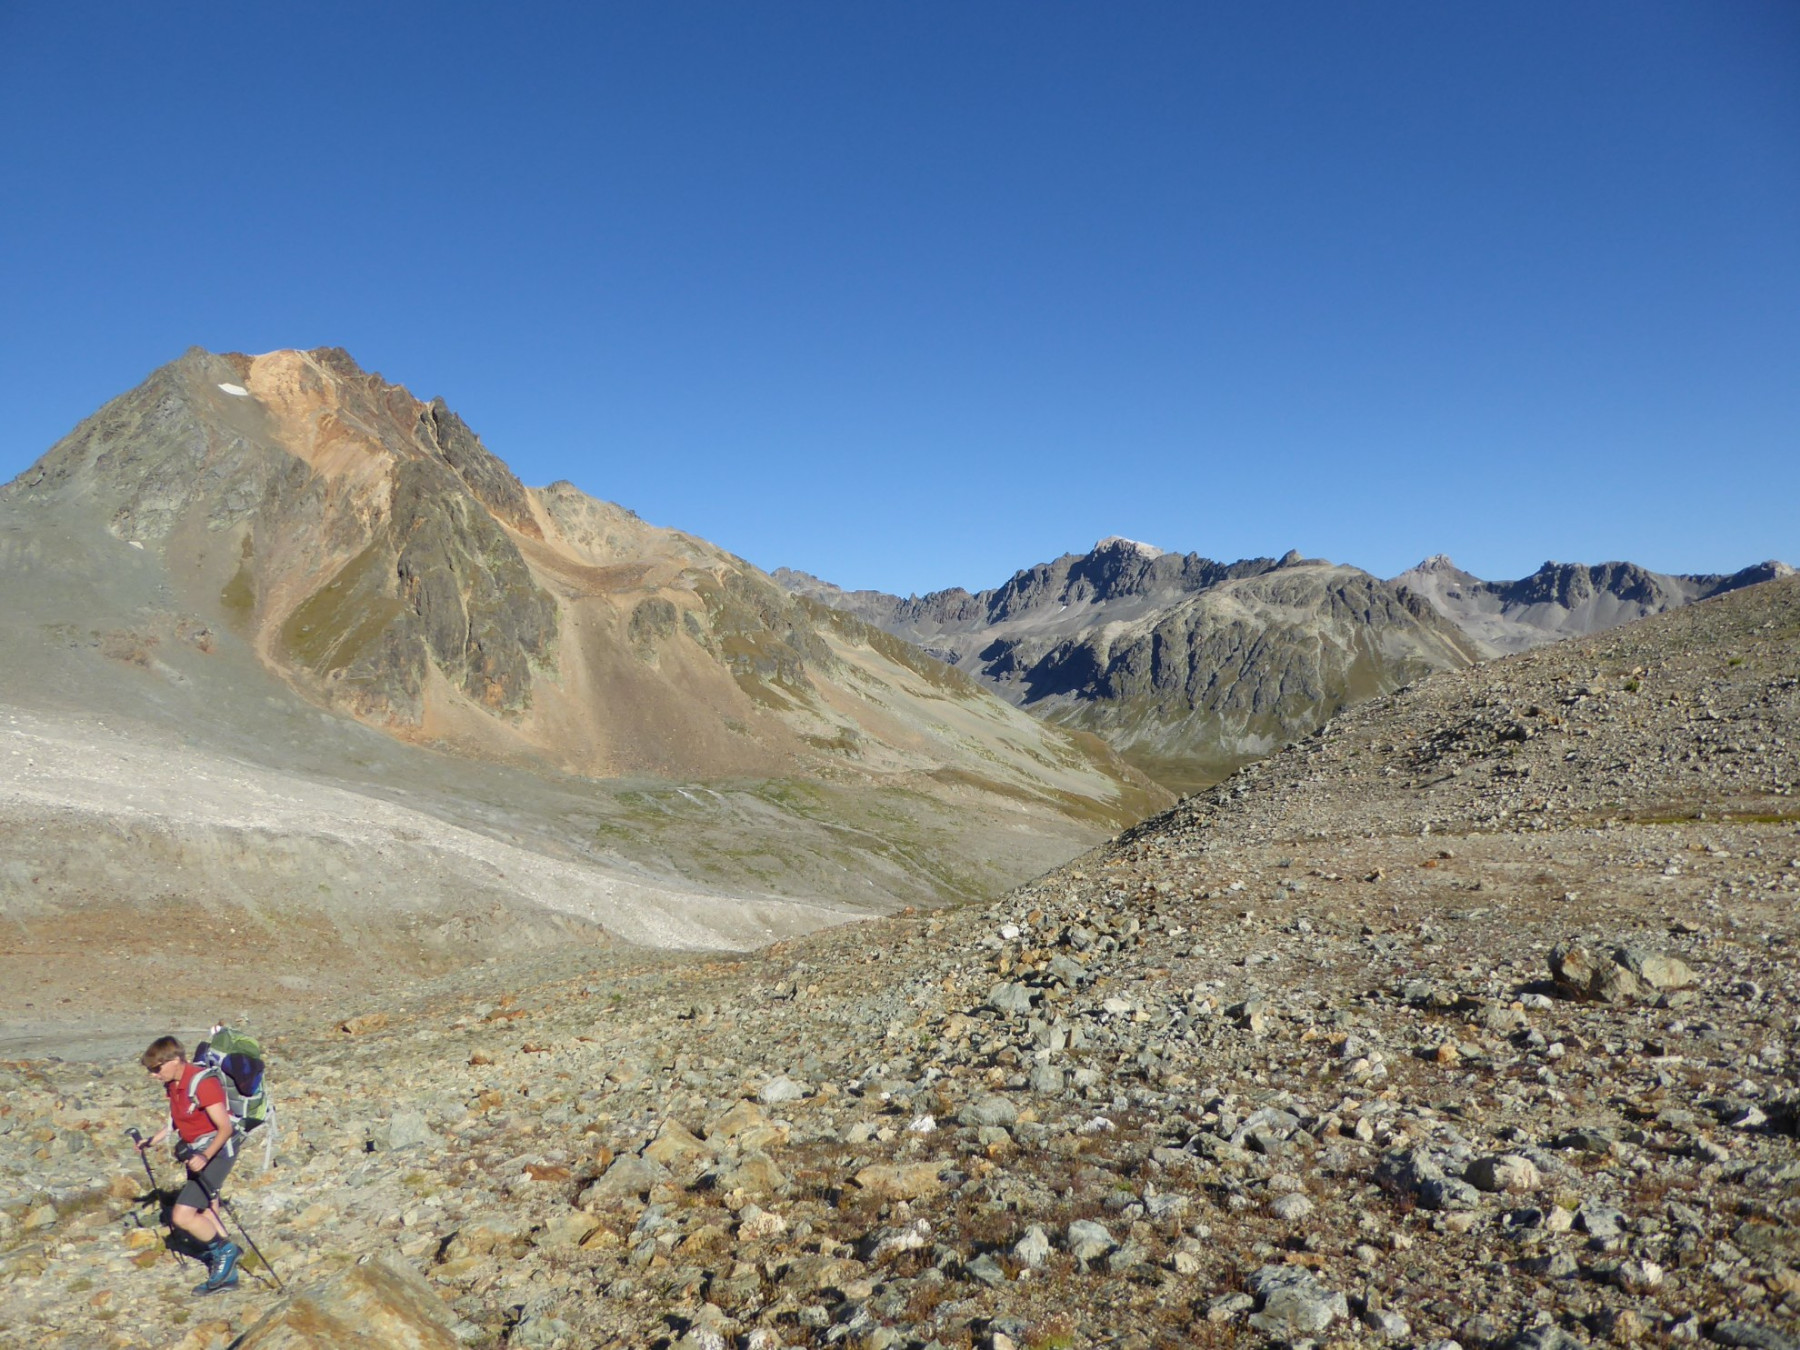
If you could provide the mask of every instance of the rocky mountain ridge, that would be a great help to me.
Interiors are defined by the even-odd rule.
[[[847,593],[791,570],[771,574],[791,590],[844,609],[926,648],[1036,715],[1100,735],[1132,763],[1175,789],[1205,785],[1313,727],[1350,701],[1399,686],[1428,671],[1467,664],[1480,654],[1451,624],[1399,586],[1298,553],[1224,564],[1193,554],[1172,554],[1130,540],[1110,539],[1088,552],[1020,571],[1001,587],[975,594],[954,590],[904,599],[867,592]]]
[[[1145,772],[1178,789],[1204,785],[1317,725],[1351,701],[1401,686],[1417,675],[1605,628],[1793,572],[1773,561],[1726,576],[1667,577],[1630,564],[1548,565],[1519,582],[1483,583],[1439,555],[1388,581],[1298,554],[1221,563],[1113,536],[1089,551],[1022,570],[1000,587],[972,594],[960,588],[903,598],[872,591],[847,592],[808,574],[781,568],[771,574],[782,585],[911,640],[1040,716],[1096,732]]]
[[[1084,554],[1070,554],[1020,571],[1000,586],[974,594],[958,588],[902,598],[873,591],[846,592],[809,574],[779,567],[770,575],[786,588],[855,614],[888,630],[916,634],[915,640],[957,665],[975,649],[986,631],[1011,623],[1034,621],[1034,631],[1070,637],[1101,621],[1096,612],[1104,606],[1106,619],[1133,619],[1228,580],[1257,575],[1301,561],[1296,551],[1279,560],[1262,558],[1224,565],[1196,554],[1177,555],[1128,539],[1112,536]],[[942,645],[932,649],[931,639],[942,639]]]
[[[1770,560],[1730,574],[1664,575],[1631,563],[1614,562],[1592,565],[1547,562],[1530,576],[1514,581],[1484,581],[1457,567],[1447,555],[1432,556],[1392,580],[1421,596],[1492,654],[1521,651],[1546,642],[1597,632],[1713,596],[1793,574],[1793,567]]]

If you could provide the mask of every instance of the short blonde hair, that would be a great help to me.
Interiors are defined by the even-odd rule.
[[[171,1060],[186,1058],[182,1043],[172,1036],[163,1036],[154,1041],[141,1056],[141,1062],[146,1070],[154,1071]]]

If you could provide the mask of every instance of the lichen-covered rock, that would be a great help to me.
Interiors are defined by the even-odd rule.
[[[1659,992],[1686,988],[1694,983],[1694,973],[1689,966],[1678,958],[1640,947],[1630,945],[1619,948],[1614,955],[1615,962],[1631,972],[1642,983]]]
[[[374,1344],[389,1350],[461,1350],[456,1315],[418,1274],[402,1263],[378,1256],[349,1269],[316,1288],[295,1293],[282,1300],[233,1344],[240,1350],[362,1350]]]
[[[997,1094],[989,1094],[977,1098],[964,1105],[958,1113],[957,1122],[962,1125],[972,1127],[1011,1126],[1018,1120],[1018,1110],[1010,1100]]]
[[[716,1184],[721,1191],[765,1196],[779,1192],[787,1186],[787,1179],[781,1170],[767,1154],[757,1150],[745,1150],[739,1157],[722,1166],[717,1174]]]
[[[1091,1261],[1103,1256],[1119,1245],[1105,1226],[1093,1220],[1077,1220],[1070,1223],[1065,1236],[1065,1247],[1077,1261]]]
[[[673,1167],[687,1161],[711,1157],[714,1150],[676,1121],[664,1121],[655,1138],[644,1148],[642,1156],[664,1166]]]
[[[941,1178],[942,1164],[935,1162],[876,1164],[859,1170],[854,1178],[858,1187],[876,1197],[883,1199],[915,1199],[936,1194],[944,1188]]]
[[[1344,1294],[1324,1288],[1313,1273],[1302,1268],[1283,1266],[1265,1266],[1252,1275],[1249,1282],[1252,1291],[1261,1301],[1260,1309],[1248,1319],[1251,1325],[1277,1338],[1291,1340],[1325,1331],[1334,1321],[1348,1317],[1348,1303]]]
[[[1590,997],[1602,974],[1602,965],[1585,946],[1574,943],[1553,946],[1549,958],[1549,967],[1552,978],[1561,988],[1578,997]]]

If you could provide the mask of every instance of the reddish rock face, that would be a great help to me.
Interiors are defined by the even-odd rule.
[[[534,666],[549,660],[557,634],[557,606],[526,566],[513,537],[542,538],[524,486],[441,401],[427,405],[334,349],[220,357],[194,350],[107,406],[63,441],[8,491],[17,498],[83,493],[106,502],[113,533],[145,545],[160,544],[179,569],[217,580],[216,602],[226,619],[253,633],[263,658],[312,691],[362,717],[406,727],[420,726],[433,673],[481,708],[515,714],[531,705]]]

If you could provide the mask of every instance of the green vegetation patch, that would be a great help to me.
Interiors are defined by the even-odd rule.
[[[256,592],[253,564],[253,546],[251,536],[247,533],[241,541],[239,565],[231,578],[222,589],[219,599],[228,619],[236,626],[246,625],[255,610]]]
[[[296,608],[280,631],[283,645],[296,661],[319,674],[332,674],[346,669],[358,659],[405,610],[398,596],[384,594],[385,571],[392,558],[381,545],[371,545],[342,569],[337,576]]]
[[[1135,747],[1129,747],[1116,752],[1132,767],[1178,795],[1189,795],[1211,787],[1231,776],[1236,770],[1261,757],[1254,755],[1224,755],[1208,756],[1200,753],[1167,755]]]
[[[1030,873],[1007,874],[974,839],[958,833],[964,813],[913,788],[844,789],[810,780],[778,778],[722,781],[708,785],[646,785],[612,795],[614,810],[594,825],[595,841],[641,863],[710,884],[736,888],[748,885],[787,895],[890,906],[963,902],[989,897]]]
[[[221,605],[233,619],[247,619],[254,611],[256,596],[253,573],[249,560],[241,560],[233,576],[222,589],[219,597]]]
[[[792,699],[785,697],[769,684],[760,679],[753,671],[732,665],[731,673],[739,688],[756,703],[776,711],[793,710],[797,705]]]

